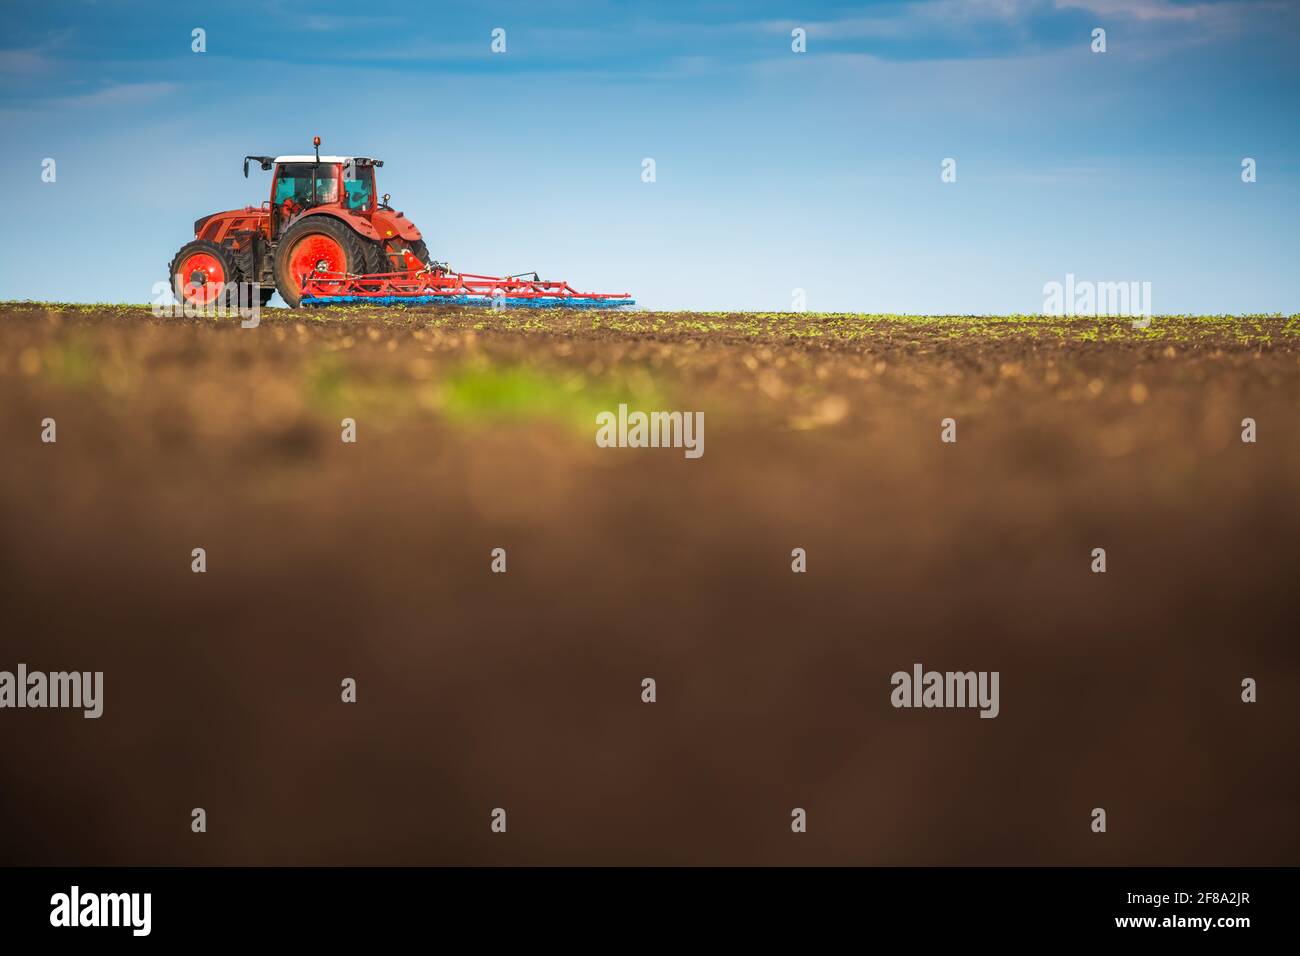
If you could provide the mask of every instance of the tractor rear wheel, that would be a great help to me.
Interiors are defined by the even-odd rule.
[[[339,220],[326,215],[312,215],[299,220],[285,231],[276,249],[274,267],[276,287],[286,304],[292,308],[298,307],[302,298],[302,278],[316,271],[354,275],[368,272],[368,259],[362,238],[353,230]],[[343,294],[344,282],[327,283],[318,289],[322,294]]]
[[[386,273],[394,271],[385,253],[383,244],[376,240],[364,240],[363,244],[366,261],[366,270],[367,274]]]
[[[429,258],[427,248],[422,240],[408,241],[401,239],[389,239],[387,243],[378,247],[383,263],[383,269],[375,271],[408,273],[428,265]],[[412,265],[411,256],[421,263],[419,268]]]
[[[422,262],[426,267],[430,263],[430,258],[426,243],[422,239],[411,242],[409,247],[412,254]]]
[[[208,240],[194,240],[181,248],[168,267],[174,293],[179,289],[178,298],[182,304],[200,307],[223,305],[237,306],[238,284],[242,277],[234,258],[226,247]]]

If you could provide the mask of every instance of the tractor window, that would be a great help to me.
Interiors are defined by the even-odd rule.
[[[290,199],[302,207],[338,201],[337,182],[338,168],[337,164],[286,163],[279,165],[273,202],[277,206]],[[317,175],[313,184],[313,169]]]
[[[343,168],[344,184],[347,208],[354,210],[367,210],[372,207],[375,193],[374,170],[371,165],[346,162]]]

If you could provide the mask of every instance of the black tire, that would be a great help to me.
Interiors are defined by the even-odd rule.
[[[328,236],[342,249],[346,261],[344,271],[350,274],[363,274],[368,272],[366,242],[352,229],[339,220],[328,215],[318,214],[304,217],[285,230],[276,248],[274,263],[274,274],[276,287],[286,304],[291,308],[298,307],[302,298],[299,279],[291,274],[290,263],[295,247],[303,240],[312,236]]]
[[[378,245],[381,267],[374,270],[385,272],[407,272],[407,266],[403,251],[408,250],[427,267],[429,260],[429,254],[425,244],[421,239],[410,242],[399,239],[391,240],[385,245]]]
[[[208,276],[196,270],[192,270],[190,275],[180,276],[179,272],[188,258],[198,254],[209,255],[221,265],[224,287],[208,304],[214,306],[220,304],[234,308],[238,303],[238,283],[243,281],[243,276],[234,257],[228,248],[209,240],[194,240],[182,246],[167,268],[174,293],[179,288],[183,289],[186,283],[193,282],[197,285],[207,285]],[[180,301],[185,302],[182,294]]]
[[[382,273],[394,271],[390,265],[382,243],[377,240],[363,240],[363,246],[366,258],[366,266],[365,270],[367,274]]]
[[[411,253],[415,256],[427,267],[430,262],[430,258],[426,243],[422,239],[412,241],[409,245]]]
[[[260,290],[260,308],[266,308],[270,300],[274,295],[276,291],[275,287],[268,288],[262,287]]]

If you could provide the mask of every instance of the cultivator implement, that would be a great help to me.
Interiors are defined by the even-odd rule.
[[[441,264],[415,271],[355,275],[319,269],[301,277],[302,306],[324,306],[340,304],[399,305],[439,304],[502,307],[565,308],[614,308],[636,304],[628,292],[617,294],[580,292],[564,281],[541,280],[536,273],[499,277],[454,273]]]

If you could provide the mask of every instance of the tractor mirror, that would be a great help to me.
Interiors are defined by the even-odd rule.
[[[248,158],[245,158],[243,162],[243,172],[244,178],[248,178],[249,172],[249,167]]]

